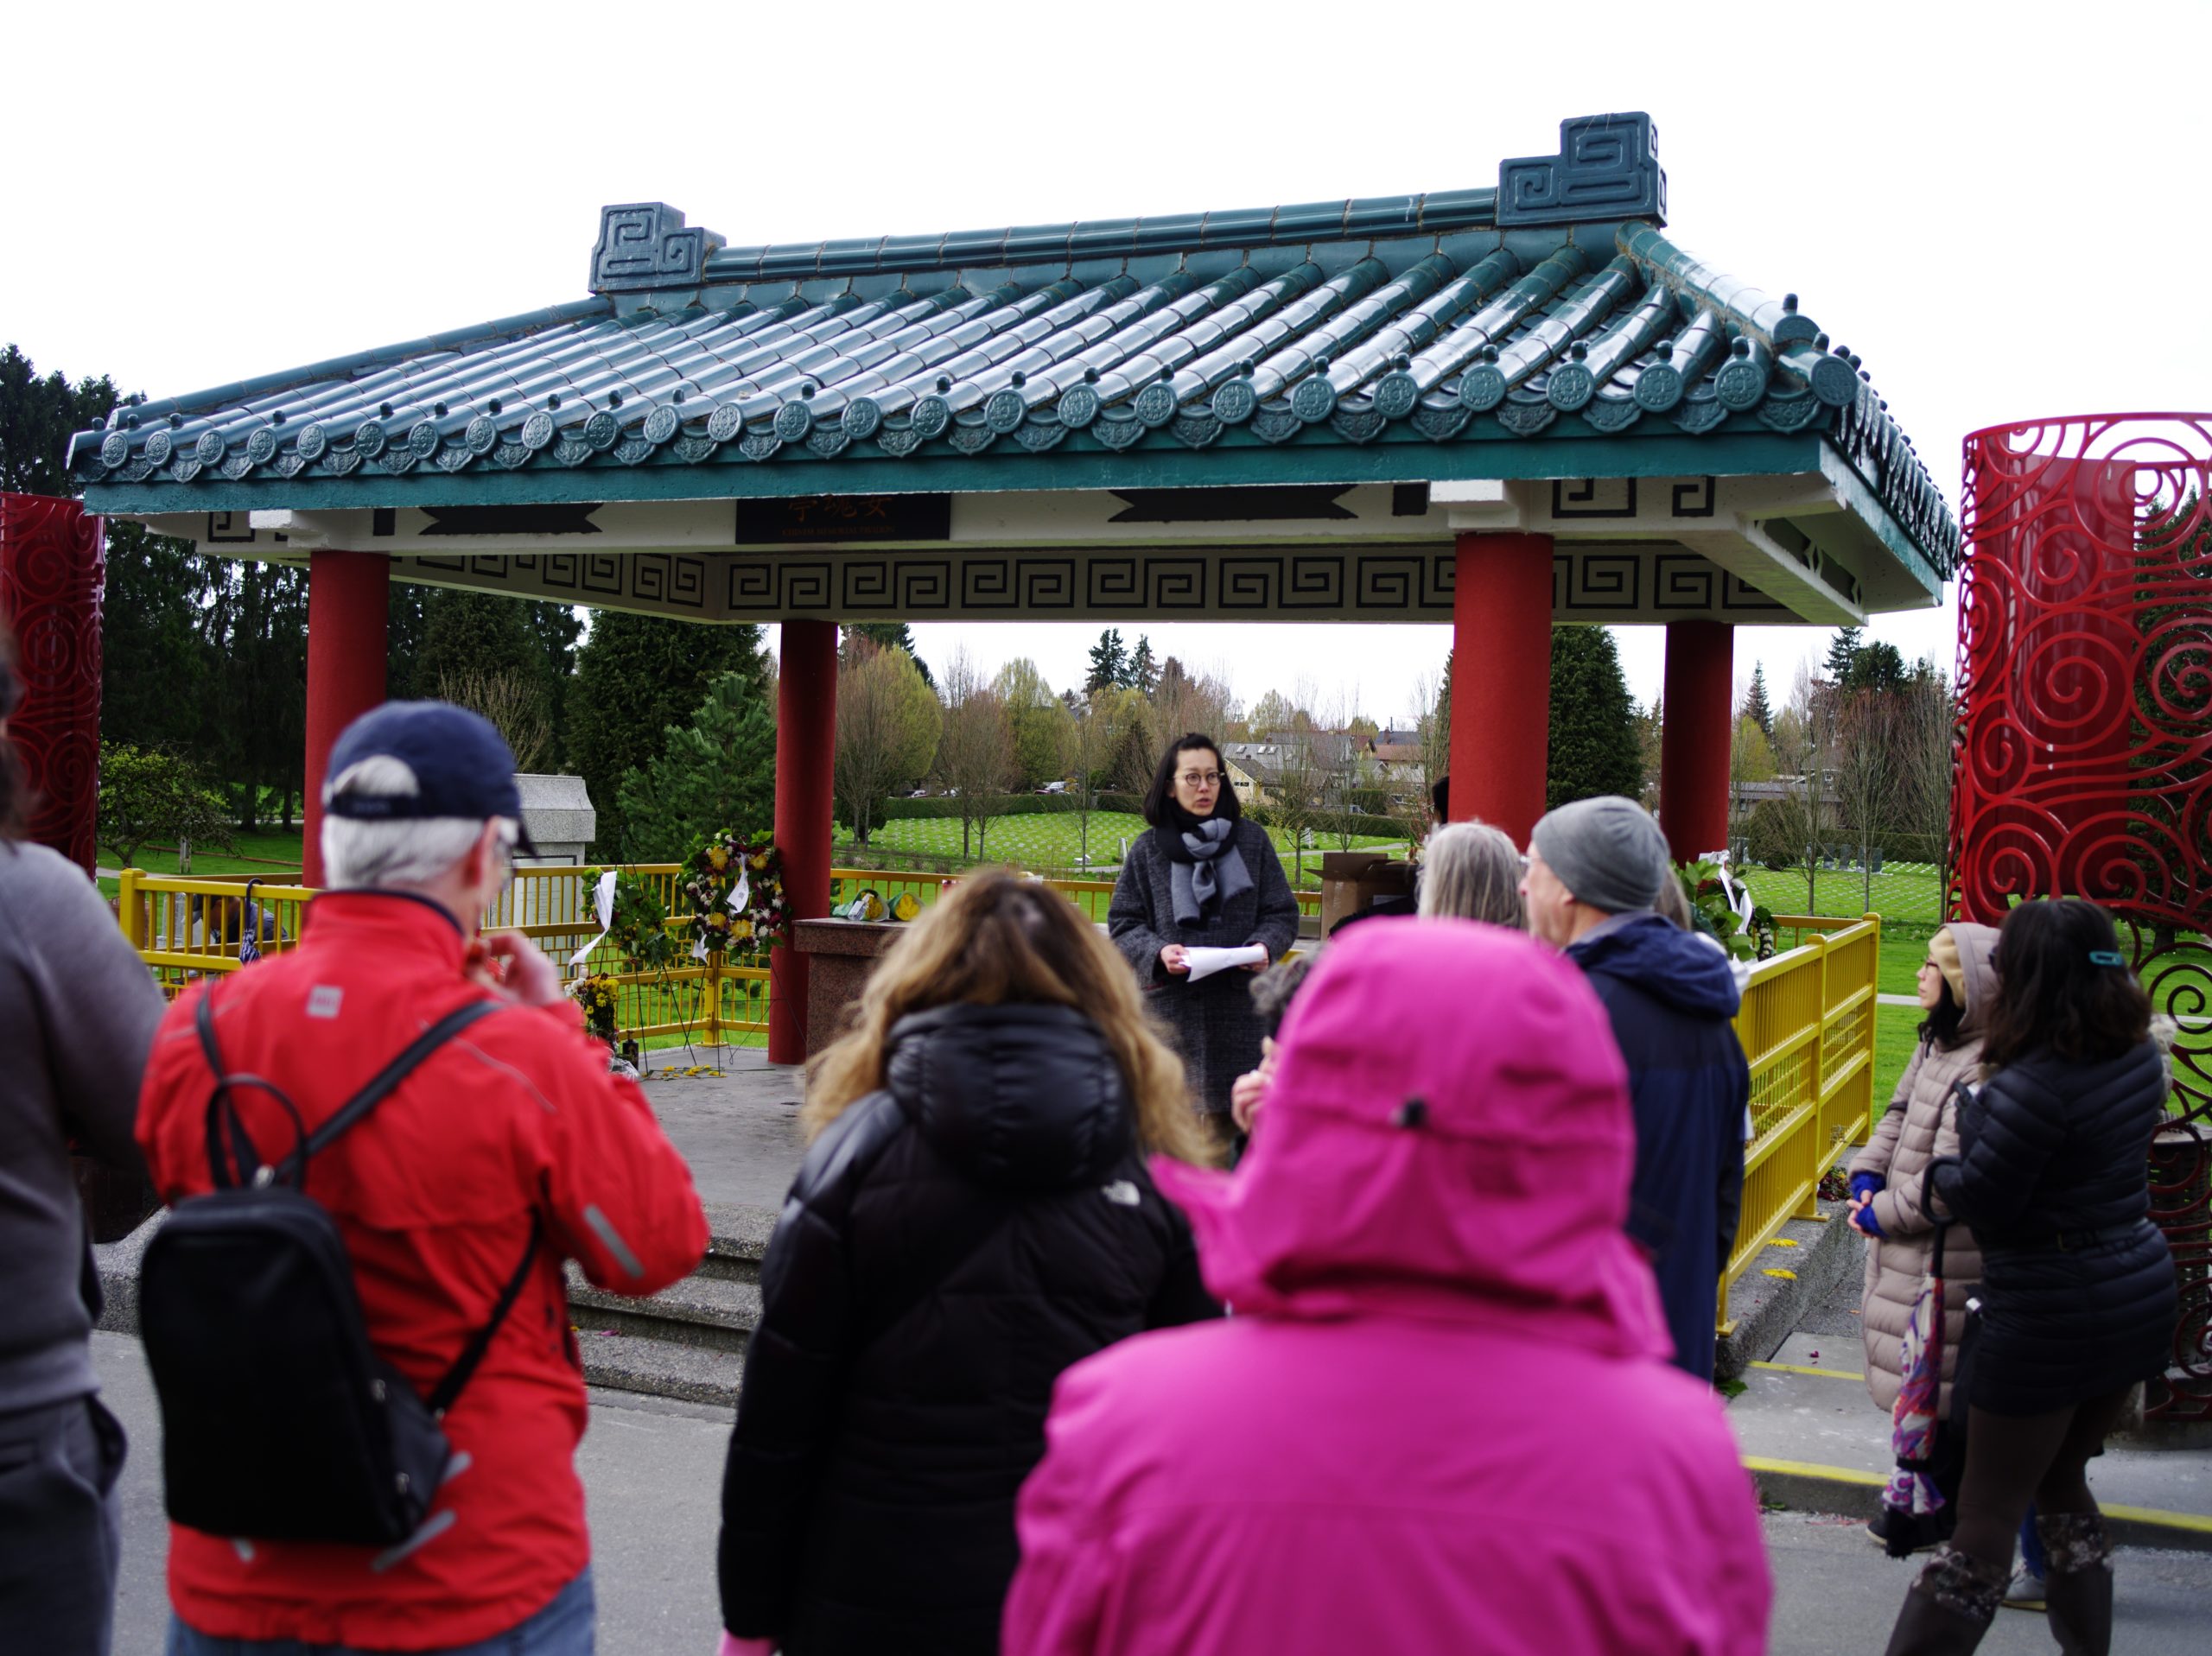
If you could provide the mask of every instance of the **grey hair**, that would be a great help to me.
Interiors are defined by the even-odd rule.
[[[1523,905],[1518,891],[1522,871],[1521,857],[1512,840],[1498,828],[1468,821],[1440,828],[1430,837],[1423,854],[1418,885],[1418,912],[1423,918],[1464,917],[1516,929],[1524,926]]]
[[[1670,868],[1652,907],[1654,911],[1684,931],[1694,931],[1697,929],[1692,918],[1682,879]]]
[[[376,797],[408,796],[420,792],[417,778],[406,762],[388,755],[374,755],[352,765],[326,785],[320,837],[327,886],[334,889],[409,888],[428,885],[443,877],[468,853],[485,828],[485,820],[446,817],[365,822],[327,813],[332,800],[349,794]],[[487,818],[499,826],[504,841],[512,847],[518,838],[520,826],[511,818]]]

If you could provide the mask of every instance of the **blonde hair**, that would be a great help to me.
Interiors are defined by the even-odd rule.
[[[1524,928],[1523,905],[1518,890],[1522,870],[1521,857],[1511,839],[1498,828],[1476,821],[1447,825],[1433,834],[1423,853],[1418,890],[1418,912],[1421,917],[1467,917],[1517,930]]]
[[[1001,870],[980,870],[944,891],[883,955],[861,997],[850,1031],[812,1061],[800,1124],[811,1141],[852,1104],[884,1086],[891,1028],[907,1014],[955,1003],[1057,1005],[1078,1010],[1097,1025],[1113,1052],[1132,1103],[1136,1137],[1141,1150],[1199,1164],[1213,1158],[1213,1148],[1192,1105],[1180,1059],[1151,1029],[1135,978],[1122,958],[1074,905],[1050,889]]]

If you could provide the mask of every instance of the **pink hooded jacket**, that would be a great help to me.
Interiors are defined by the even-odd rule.
[[[1600,1005],[1574,966],[1516,934],[1467,922],[1376,921],[1332,945],[1305,986],[1285,1027],[1281,1063],[1249,1156],[1233,1176],[1160,1164],[1158,1180],[1193,1220],[1207,1285],[1234,1307],[1231,1320],[1134,1337],[1065,1371],[1055,1393],[1046,1456],[1019,1498],[1020,1564],[1003,1622],[1007,1655],[1342,1656],[1344,1652],[1619,1654],[1764,1652],[1770,1598],[1756,1498],[1714,1396],[1672,1367],[1653,1277],[1622,1231],[1634,1150],[1624,1071]]]

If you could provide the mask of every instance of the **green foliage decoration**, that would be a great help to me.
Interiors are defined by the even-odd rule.
[[[1713,938],[1734,958],[1751,960],[1770,959],[1776,950],[1777,929],[1772,911],[1764,905],[1753,906],[1748,927],[1742,927],[1740,915],[1730,902],[1720,865],[1707,860],[1677,865],[1675,872],[1681,883],[1693,929]]]

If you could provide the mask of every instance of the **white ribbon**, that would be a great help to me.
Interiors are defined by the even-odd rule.
[[[600,934],[572,956],[571,964],[583,975],[587,959],[609,935],[613,910],[617,871],[609,870],[603,872],[597,882],[594,894],[596,911],[601,928]]]

